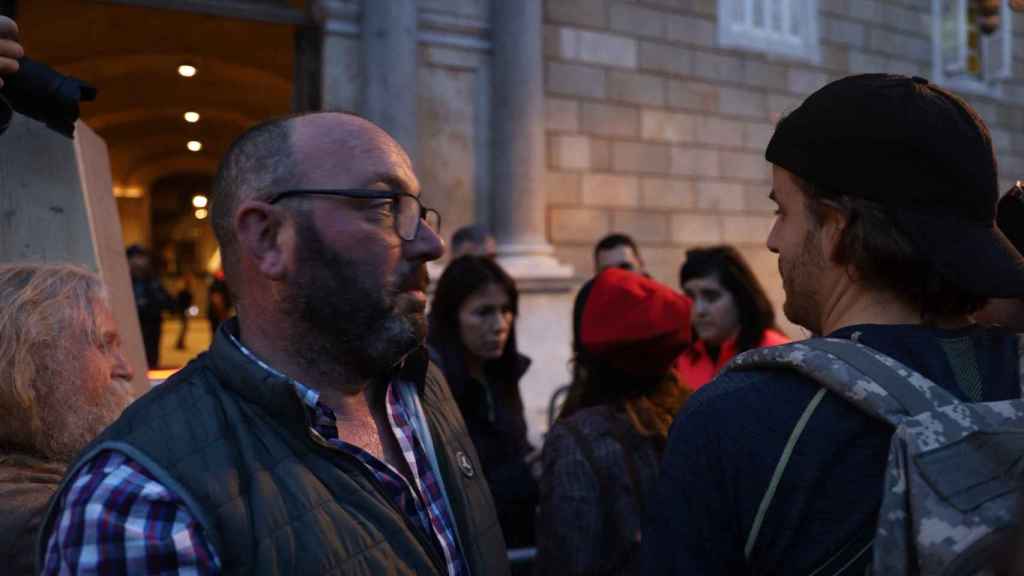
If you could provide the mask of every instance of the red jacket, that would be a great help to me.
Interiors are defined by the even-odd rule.
[[[713,362],[707,351],[703,341],[698,340],[676,360],[674,367],[679,374],[681,382],[689,389],[695,391],[713,379],[718,373],[736,354],[736,336],[722,343],[717,362]],[[791,340],[782,333],[768,328],[764,333],[762,338],[757,347],[767,347],[786,343]]]

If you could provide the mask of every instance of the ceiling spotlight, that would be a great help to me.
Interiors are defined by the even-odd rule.
[[[184,113],[184,118],[186,122],[191,123],[195,123],[199,121],[200,117],[199,112],[189,111]]]
[[[201,151],[203,146],[201,142],[196,140],[191,141],[187,142],[187,149],[193,152],[197,152]]]
[[[195,66],[190,65],[186,64],[183,64],[178,67],[178,74],[183,77],[190,78],[197,74],[197,70]]]
[[[208,210],[204,208],[200,208],[195,210],[194,215],[197,220],[202,220],[208,217]]]
[[[195,208],[199,209],[206,208],[208,204],[208,199],[205,195],[197,194],[192,199],[192,204]]]

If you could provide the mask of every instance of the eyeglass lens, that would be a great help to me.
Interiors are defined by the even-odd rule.
[[[404,195],[399,197],[398,214],[398,232],[399,236],[406,240],[411,240],[415,238],[421,217],[421,204],[413,197]],[[427,225],[436,233],[440,233],[440,225],[439,214],[433,210],[424,210],[422,216],[425,220]]]

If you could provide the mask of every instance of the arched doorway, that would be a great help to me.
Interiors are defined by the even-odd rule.
[[[207,196],[218,162],[232,140],[249,125],[294,110],[296,47],[306,16],[304,0],[110,0],[35,0],[6,3],[5,10],[15,15],[28,56],[94,85],[100,92],[96,101],[82,105],[82,119],[104,139],[109,149],[113,182],[126,246],[136,244],[147,248],[164,288],[174,297],[186,288],[192,295],[190,306],[165,313],[159,368],[175,369],[209,344],[209,326],[204,320],[207,288],[212,280],[211,262],[216,263],[216,244],[203,209],[192,202],[196,196]],[[177,350],[181,312],[195,314],[185,337],[185,350]]]

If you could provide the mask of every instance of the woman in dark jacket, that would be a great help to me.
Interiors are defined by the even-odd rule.
[[[463,256],[452,261],[439,280],[430,313],[428,342],[433,360],[444,372],[479,456],[491,489],[507,545],[512,548],[532,546],[534,517],[537,498],[537,486],[526,459],[533,450],[527,439],[527,428],[518,383],[529,366],[529,359],[518,353],[515,335],[515,321],[518,310],[518,292],[514,282],[502,268],[491,259],[474,256]]]
[[[543,450],[544,473],[541,482],[540,515],[538,525],[538,573],[565,576],[580,574],[637,574],[637,558],[646,501],[657,475],[659,461],[672,420],[690,393],[679,384],[671,365],[689,343],[691,302],[684,296],[641,275],[617,269],[607,269],[580,290],[574,309],[574,373],[567,400],[547,436]]]

